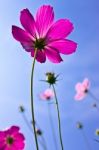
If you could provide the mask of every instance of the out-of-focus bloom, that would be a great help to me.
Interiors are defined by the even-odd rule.
[[[25,110],[23,106],[21,106],[23,105],[19,106],[19,111],[23,113]]]
[[[39,137],[40,136],[42,135],[42,131],[40,129],[36,129],[36,133]]]
[[[24,141],[25,139],[22,133],[19,132],[20,128],[16,126],[12,126],[12,127],[3,131],[0,131],[0,150],[23,150],[25,146]]]
[[[40,98],[43,100],[51,100],[54,96],[54,94],[52,90],[51,89],[47,89],[42,93],[40,94]]]
[[[82,129],[83,127],[83,126],[81,122],[77,122],[76,126],[78,129]]]
[[[12,33],[14,38],[21,43],[21,44],[26,51],[31,53],[31,56],[34,57],[34,52],[36,48],[37,52],[36,60],[40,62],[40,63],[44,63],[46,60],[46,55],[51,62],[56,63],[60,63],[62,60],[60,53],[68,55],[69,54],[73,54],[71,53],[75,52],[77,45],[76,43],[70,40],[66,39],[65,38],[72,32],[73,28],[73,24],[67,19],[61,19],[55,22],[54,19],[54,14],[53,7],[52,7],[49,5],[44,5],[40,7],[37,12],[36,15],[35,20],[34,18],[28,9],[23,9],[21,12],[20,17],[20,21],[24,29],[22,29],[16,26],[12,26]]]
[[[81,100],[85,97],[88,92],[90,84],[89,80],[88,80],[86,77],[82,83],[77,83],[75,87],[76,91],[77,92],[75,96],[75,100]]]
[[[95,133],[97,133],[95,134],[99,136],[99,129],[96,129]]]

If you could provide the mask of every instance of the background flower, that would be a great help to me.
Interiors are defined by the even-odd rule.
[[[0,131],[0,150],[23,150],[25,146],[24,141],[25,139],[23,134],[19,132],[19,130],[20,128],[16,126],[14,126],[10,127],[10,128],[3,131]]]
[[[86,95],[88,91],[90,84],[89,80],[88,80],[86,77],[82,83],[77,83],[75,87],[77,94],[76,92],[75,99],[78,100],[82,100]]]
[[[53,93],[52,89],[47,89],[42,93],[40,94],[40,98],[43,100],[50,100],[54,97],[54,93]]]

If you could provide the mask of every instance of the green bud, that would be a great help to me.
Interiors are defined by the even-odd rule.
[[[25,110],[23,106],[19,106],[19,111],[23,113]]]
[[[95,132],[98,137],[99,135],[99,129],[96,129],[96,132]]]
[[[51,72],[47,72],[46,75],[46,82],[47,82],[51,85],[55,84],[57,80],[57,77],[59,76],[55,76],[55,74]]]
[[[78,129],[82,129],[83,127],[82,123],[80,122],[79,121],[76,125],[76,126]]]
[[[40,129],[36,129],[36,133],[39,137],[40,136],[42,135],[42,131]]]

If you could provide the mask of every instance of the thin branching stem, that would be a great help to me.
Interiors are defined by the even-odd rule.
[[[58,118],[58,124],[59,134],[61,146],[61,149],[64,150],[62,139],[61,128],[61,124],[60,117],[59,108],[58,101],[55,88],[54,85],[52,85],[55,97],[56,105],[57,112]]]

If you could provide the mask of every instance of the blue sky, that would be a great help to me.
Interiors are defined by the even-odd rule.
[[[47,103],[39,101],[39,93],[46,89],[49,86],[39,80],[45,78],[44,74],[48,71],[53,71],[57,74],[60,73],[60,79],[61,79],[58,83],[56,88],[59,101],[60,110],[62,126],[62,133],[63,137],[64,149],[69,150],[86,150],[88,149],[85,143],[81,132],[75,128],[76,122],[79,121],[83,122],[84,126],[84,130],[87,136],[89,142],[93,150],[99,150],[99,143],[94,142],[95,134],[95,129],[99,127],[99,112],[91,107],[91,104],[95,101],[88,96],[81,102],[74,102],[75,89],[74,89],[76,82],[81,81],[87,76],[91,82],[91,91],[99,98],[99,91],[98,93],[99,85],[99,48],[99,0],[85,0],[81,1],[77,0],[56,0],[35,0],[37,1],[29,0],[4,0],[0,2],[0,70],[1,68],[0,75],[0,128],[1,130],[14,124],[20,126],[22,131],[26,138],[26,146],[25,150],[30,150],[34,149],[34,143],[32,140],[32,135],[25,124],[21,115],[18,110],[18,105],[23,104],[26,109],[26,114],[29,120],[31,120],[30,105],[30,76],[32,63],[32,59],[29,54],[24,51],[19,43],[14,40],[11,33],[11,26],[16,25],[20,26],[19,16],[21,9],[28,8],[34,15],[37,9],[37,8],[44,4],[51,4],[54,8],[55,16],[56,20],[60,18],[69,18],[74,24],[75,29],[69,37],[71,39],[77,42],[78,44],[77,52],[75,54],[68,56],[61,56],[65,60],[60,64],[53,64],[48,61],[44,64],[36,63],[35,74],[35,83],[34,87],[35,95],[35,111],[36,119],[39,124],[44,132],[44,136],[46,140],[48,150],[55,150],[52,134],[51,133],[48,115],[48,107]],[[51,108],[55,130],[57,141],[59,143],[58,134],[57,121],[57,116],[54,105],[50,105]],[[59,144],[58,145],[58,150],[60,150]]]

